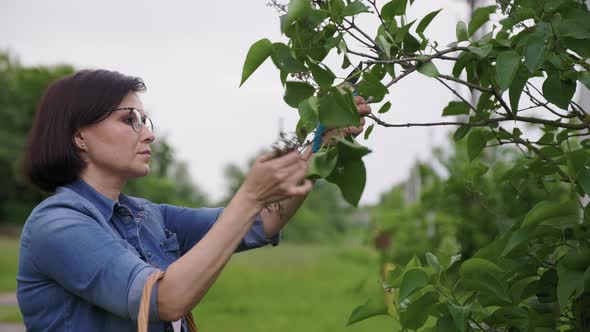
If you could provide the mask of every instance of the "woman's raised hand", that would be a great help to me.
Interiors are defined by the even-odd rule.
[[[311,191],[313,184],[311,181],[305,178],[308,166],[307,158],[309,153],[304,153],[304,157],[296,150],[280,157],[274,158],[274,153],[268,153],[261,156],[256,160],[242,185],[241,189],[245,193],[252,199],[262,208],[271,203],[276,202],[294,196],[301,196],[305,195]]]

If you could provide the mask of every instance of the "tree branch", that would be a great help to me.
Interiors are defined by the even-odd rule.
[[[578,130],[588,128],[588,122],[577,124],[564,123],[557,120],[549,120],[534,118],[517,116],[513,118],[495,118],[471,123],[455,121],[427,123],[416,123],[394,124],[385,122],[374,116],[374,114],[369,114],[369,118],[373,119],[376,123],[384,127],[417,127],[440,126],[452,125],[453,126],[460,126],[481,127],[496,123],[507,121],[514,121],[548,125],[563,128]]]

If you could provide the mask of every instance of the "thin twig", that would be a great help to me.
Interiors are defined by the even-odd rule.
[[[380,59],[376,57],[371,55],[365,54],[360,52],[352,51],[347,45],[347,53],[350,53],[355,55],[372,59],[377,60],[379,60]]]
[[[439,77],[459,83],[473,89],[486,93],[493,94],[493,90],[488,88],[485,88],[481,86],[465,81],[462,80],[449,75],[439,75]]]
[[[463,97],[454,89],[449,86],[446,82],[441,79],[437,77],[436,78],[437,82],[438,81],[450,90],[458,97],[464,102],[475,112],[477,112],[476,108],[472,105]]]

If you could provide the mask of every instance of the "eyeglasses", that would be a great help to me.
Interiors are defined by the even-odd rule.
[[[150,132],[154,131],[153,123],[151,119],[146,116],[142,117],[140,112],[136,109],[131,107],[125,108],[119,108],[112,111],[129,111],[129,117],[126,121],[132,128],[135,132],[139,133],[144,125]]]

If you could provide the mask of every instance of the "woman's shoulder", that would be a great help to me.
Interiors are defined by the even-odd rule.
[[[65,187],[59,187],[55,194],[45,199],[34,208],[25,222],[25,229],[33,226],[39,223],[40,221],[49,222],[56,220],[72,219],[77,220],[86,220],[89,218],[93,218],[94,214],[92,210],[92,204],[75,192]]]

